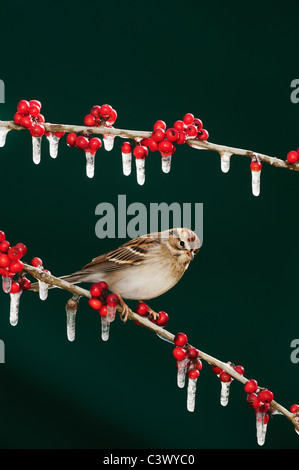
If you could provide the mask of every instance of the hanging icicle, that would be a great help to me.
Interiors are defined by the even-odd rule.
[[[179,388],[184,388],[185,384],[186,375],[187,371],[187,365],[189,361],[189,359],[187,358],[181,361],[177,361],[177,384]]]
[[[69,299],[66,305],[66,315],[67,333],[67,337],[69,341],[74,341],[75,339],[75,328],[76,314],[78,309],[78,305],[80,297],[79,296],[75,294],[71,299]]]
[[[259,196],[260,192],[260,182],[262,166],[261,162],[258,160],[256,156],[254,156],[251,162],[250,166],[252,178],[252,194],[255,196]]]
[[[230,161],[232,154],[228,152],[221,152],[220,154],[220,158],[221,170],[223,173],[227,173],[229,171],[230,167]]]
[[[11,129],[4,128],[0,128],[0,147],[4,147],[5,146],[6,140],[7,135],[10,130]]]
[[[123,173],[126,177],[127,176],[131,174],[132,154],[132,146],[130,142],[124,142],[121,147],[122,159],[122,165]]]
[[[196,369],[189,369],[188,373],[188,377],[187,398],[187,410],[194,413],[195,405],[196,391],[197,381],[200,374],[198,370]]]

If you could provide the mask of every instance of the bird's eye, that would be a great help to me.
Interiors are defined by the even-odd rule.
[[[180,243],[180,247],[181,245],[184,249],[185,245],[185,242],[181,240]]]

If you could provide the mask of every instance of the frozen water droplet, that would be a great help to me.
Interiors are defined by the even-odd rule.
[[[0,128],[0,147],[4,147],[4,146],[6,142],[6,137],[10,129],[4,128]]]
[[[14,293],[10,294],[10,323],[12,326],[16,326],[18,324],[19,308],[20,303],[20,299],[22,292],[22,290],[21,289],[18,293]]]
[[[32,136],[33,157],[33,161],[35,164],[39,164],[41,160],[41,141],[42,137],[38,137]]]
[[[110,151],[112,150],[114,146],[114,142],[115,136],[113,135],[103,135],[103,139],[104,147],[106,151]]]
[[[188,378],[187,397],[187,407],[188,411],[193,412],[195,408],[195,404],[196,390],[197,379]]]
[[[162,171],[165,173],[169,173],[171,168],[172,155],[164,157],[161,158],[162,166]]]
[[[220,402],[222,406],[226,406],[228,403],[229,399],[229,395],[231,382],[221,382],[221,389],[220,398]]]
[[[139,185],[143,185],[145,181],[145,159],[141,159],[137,158],[134,160],[136,161],[136,165],[137,181]]]
[[[267,429],[267,425],[265,422],[265,414],[266,413],[257,411],[256,414],[256,426],[257,442],[260,446],[264,445],[265,441],[266,433]]]
[[[101,317],[101,336],[103,341],[107,341],[109,338],[110,324],[107,319],[106,317]]]
[[[109,306],[108,304],[107,309],[107,315],[106,317],[108,322],[110,323],[114,321],[115,319],[116,311],[116,307],[112,306]]]
[[[50,155],[52,158],[56,158],[58,154],[58,150],[59,142],[60,138],[56,136],[52,133],[51,132],[48,136],[47,134],[47,138],[49,142],[49,151]]]
[[[132,153],[123,153],[122,151],[122,161],[123,173],[126,177],[127,176],[131,174],[131,169]]]
[[[12,280],[12,278],[8,277],[6,277],[2,276],[2,286],[3,290],[5,293],[9,293],[11,288]]]
[[[94,177],[95,165],[95,154],[94,154],[90,152],[85,152],[86,156],[86,173],[87,177],[92,178]]]
[[[48,284],[39,280],[38,279],[39,287],[39,298],[42,300],[46,300],[48,296]]]
[[[179,388],[184,388],[186,375],[187,364],[189,360],[187,357],[186,359],[181,361],[177,361],[177,384]]]
[[[75,325],[77,309],[78,309],[79,296],[75,295],[67,302],[66,307],[66,317],[67,333],[67,337],[69,341],[74,341],[75,339]]]
[[[259,196],[260,192],[260,183],[261,171],[251,171],[252,177],[252,192],[254,196]]]
[[[230,167],[230,161],[232,154],[227,152],[222,152],[220,155],[221,171],[225,173],[226,173],[229,171]]]

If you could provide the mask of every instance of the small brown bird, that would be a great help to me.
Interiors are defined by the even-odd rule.
[[[174,228],[166,231],[147,234],[133,239],[114,250],[95,258],[80,270],[72,274],[60,278],[72,284],[84,282],[93,283],[104,281],[108,284],[110,291],[117,293],[123,308],[127,307],[122,299],[146,300],[158,297],[173,287],[181,278],[200,247],[200,241],[194,232],[186,228]],[[38,283],[32,285],[31,290],[38,291]]]

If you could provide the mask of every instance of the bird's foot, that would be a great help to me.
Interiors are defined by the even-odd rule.
[[[150,319],[155,321],[159,319],[159,314],[152,309],[148,306],[148,308],[147,312],[149,313],[150,317]],[[144,301],[140,300],[139,301],[140,303],[144,303]]]
[[[117,293],[122,309],[122,313],[121,311],[120,316],[121,320],[125,323],[128,320],[132,313],[132,311],[129,307],[124,301],[120,295],[121,294]]]

